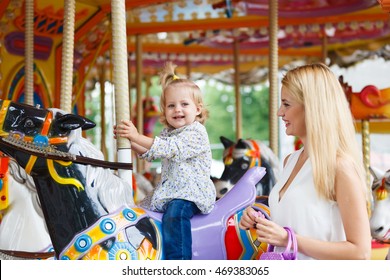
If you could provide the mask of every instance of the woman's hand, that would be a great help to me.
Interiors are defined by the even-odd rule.
[[[251,228],[255,228],[256,223],[255,218],[257,214],[257,212],[251,207],[247,207],[243,212],[242,216],[239,223],[239,227],[244,230],[248,230]]]
[[[264,242],[268,244],[271,244],[275,246],[281,246],[283,247],[287,245],[288,241],[288,234],[286,230],[282,227],[274,222],[266,219],[264,216],[259,215],[255,218],[256,226],[256,234],[260,242]]]
[[[262,213],[257,212],[251,207],[247,207],[243,212],[242,216],[239,223],[239,227],[244,230],[248,230],[251,228],[255,228],[256,230],[257,239],[262,242],[276,246],[286,246],[288,241],[288,234],[286,230],[282,227],[272,221],[266,219]]]

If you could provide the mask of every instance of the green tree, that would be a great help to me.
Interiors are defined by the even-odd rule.
[[[224,85],[210,81],[203,88],[205,102],[210,112],[210,116],[206,124],[209,135],[210,143],[215,144],[220,142],[220,136],[226,137],[236,142],[236,121],[235,98],[234,87],[228,85]],[[262,85],[255,85],[253,86],[242,86],[240,90],[241,94],[242,114],[242,138],[246,139],[250,138],[268,142],[269,137],[269,109],[268,105],[269,99],[269,87]],[[222,150],[213,150],[213,157],[218,160],[222,158]]]

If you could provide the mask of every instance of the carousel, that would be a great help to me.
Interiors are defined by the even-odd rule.
[[[231,188],[218,198],[218,210],[206,220],[196,216],[193,227],[195,259],[258,259],[268,245],[257,242],[254,230],[246,232],[240,231],[237,224],[244,208],[251,205],[269,218],[269,208],[259,197],[268,195],[260,190],[276,180],[278,172],[279,134],[276,112],[278,107],[278,72],[300,64],[318,61],[346,68],[372,56],[390,59],[390,30],[389,1],[323,1],[207,0],[131,0],[72,0],[66,1],[2,0],[0,4],[0,147],[2,154],[0,168],[0,257],[9,259],[165,259],[161,240],[161,215],[136,206],[143,190],[152,188],[151,182],[141,176],[147,167],[131,156],[131,143],[122,137],[114,143],[107,143],[106,137],[100,137],[99,149],[86,138],[87,131],[96,130],[103,136],[110,134],[106,127],[123,119],[134,119],[141,133],[149,133],[159,114],[149,95],[150,79],[157,75],[165,61],[169,60],[178,65],[178,73],[193,80],[214,78],[235,87],[235,140],[222,139],[226,153],[234,148],[246,148],[254,159],[249,172],[244,172]],[[356,121],[357,132],[362,134],[365,168],[370,171],[370,133],[390,133],[390,88],[379,88],[367,81],[367,87],[355,93],[352,85],[340,78]],[[259,159],[261,143],[245,142],[242,138],[242,111],[240,85],[268,82],[269,86],[269,145]],[[388,251],[390,223],[382,224],[390,212],[390,175],[388,171],[368,173],[367,186],[373,194],[373,202],[369,206],[373,239],[373,259],[385,259]],[[98,125],[89,119],[88,94],[98,83],[99,87],[100,113]],[[12,132],[7,125],[22,112],[35,128]],[[107,111],[107,84],[112,87],[112,109]],[[108,186],[94,185],[98,178],[106,178]],[[69,203],[54,211],[65,197]],[[106,194],[103,190],[115,185],[119,187]],[[72,209],[65,217],[57,214]],[[48,173],[50,182],[41,183]],[[45,184],[52,186],[52,191],[45,190]],[[267,165],[255,166],[256,161]],[[112,199],[113,193],[121,200]]]

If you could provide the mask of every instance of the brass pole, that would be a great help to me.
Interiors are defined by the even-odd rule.
[[[242,107],[241,103],[240,84],[240,79],[239,74],[240,76],[239,59],[239,43],[237,39],[235,39],[234,42],[234,76],[235,88],[236,110],[236,138],[237,140],[241,138],[242,138]]]
[[[269,0],[269,18],[270,22],[269,29],[269,43],[270,47],[269,56],[269,98],[269,131],[270,129],[269,141],[270,147],[277,156],[279,153],[279,141],[278,137],[279,135],[277,111],[278,109],[278,40],[277,36],[278,30],[278,1]]]

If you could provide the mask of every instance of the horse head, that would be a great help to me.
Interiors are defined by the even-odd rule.
[[[373,209],[372,214],[370,220],[371,234],[373,238],[381,242],[390,242],[390,169],[383,174],[378,174],[381,173],[370,168],[371,173],[374,179],[372,185],[373,205]]]
[[[266,168],[267,174],[256,184],[257,196],[268,196],[271,189],[276,182],[279,168],[279,160],[272,151],[272,150],[263,143],[255,140],[249,140],[239,139],[236,143],[230,140],[225,137],[221,136],[220,139],[224,147],[223,160],[225,167],[220,179],[216,180],[215,184],[217,192],[217,197],[218,199],[225,195],[229,191],[230,191],[247,170],[255,166],[260,166]]]

